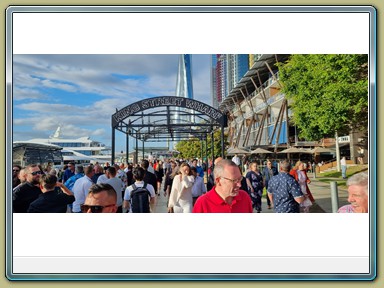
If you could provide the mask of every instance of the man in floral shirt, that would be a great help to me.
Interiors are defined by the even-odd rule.
[[[290,168],[290,164],[286,159],[280,163],[280,171],[278,175],[274,176],[270,179],[267,192],[274,207],[275,213],[300,213],[300,203],[304,201],[304,196],[297,181],[289,174]]]

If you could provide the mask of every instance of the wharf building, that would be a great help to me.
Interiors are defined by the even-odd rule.
[[[324,138],[317,141],[306,141],[298,137],[299,131],[290,120],[293,112],[289,109],[289,103],[282,91],[282,85],[279,79],[279,73],[277,63],[285,63],[288,59],[290,54],[248,54],[238,55],[216,54],[211,56],[211,84],[212,106],[226,113],[228,117],[228,126],[226,130],[227,136],[228,148],[244,148],[253,150],[259,147],[277,153],[285,149],[292,147],[312,149],[319,146],[332,149],[336,147],[336,138]],[[361,133],[352,133],[348,135],[340,135],[338,141],[341,156],[346,156],[350,163],[356,163],[362,147],[366,147],[367,138]],[[335,161],[335,153],[314,154],[316,160]],[[290,154],[294,158],[300,157],[311,159],[310,153],[306,155]],[[286,157],[288,154],[273,154],[273,157]],[[364,155],[364,162],[367,163],[367,155]]]

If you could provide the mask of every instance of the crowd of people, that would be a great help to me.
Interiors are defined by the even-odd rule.
[[[23,168],[17,165],[13,165],[13,213],[33,213],[144,213],[155,212],[156,197],[160,197],[161,193],[167,198],[167,213],[245,213],[262,212],[262,198],[265,194],[268,209],[273,209],[277,213],[292,213],[309,212],[315,200],[309,188],[310,181],[307,175],[310,166],[298,160],[291,169],[291,163],[287,160],[280,161],[277,168],[275,162],[267,160],[264,167],[260,170],[257,161],[246,162],[246,169],[238,162],[218,157],[206,167],[197,159],[167,159],[163,161],[152,158],[144,159],[138,165],[126,164],[102,165],[98,164],[83,166],[70,162],[60,170],[48,166],[44,168],[39,165],[33,164]],[[347,182],[350,204],[339,208],[339,213],[368,213],[368,174],[363,172],[350,177]]]

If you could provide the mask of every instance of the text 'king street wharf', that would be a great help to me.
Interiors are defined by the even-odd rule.
[[[147,99],[134,103],[123,108],[115,113],[113,117],[116,122],[119,122],[132,115],[136,113],[147,109],[154,108],[161,106],[169,106],[182,107],[194,110],[204,114],[209,117],[219,122],[223,116],[221,112],[208,105],[198,101],[186,98],[180,97],[165,96],[163,97],[159,97]]]

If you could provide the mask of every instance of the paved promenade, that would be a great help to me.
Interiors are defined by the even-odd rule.
[[[312,174],[309,173],[308,176],[312,182],[308,185],[315,199],[317,205],[314,205],[313,209],[309,212],[316,213],[332,213],[331,189],[330,183],[325,183],[313,178]],[[348,193],[346,188],[342,189],[338,188],[338,199],[339,203],[338,207],[339,207],[350,203],[347,201],[348,197]],[[341,179],[335,178],[335,181]]]
[[[310,209],[310,213],[332,213],[332,209],[331,192],[330,184],[322,182],[317,179],[313,179],[311,172],[307,175],[312,182],[308,185],[314,197],[316,202]],[[167,213],[167,209],[166,205],[167,201],[163,194],[163,190],[161,189],[161,196],[156,196],[155,213]],[[348,199],[348,194],[346,189],[342,189],[338,188],[338,195],[339,203],[338,207],[348,204],[347,197]],[[263,197],[262,202],[262,213],[274,213],[274,209],[267,209],[267,202],[265,197]]]

